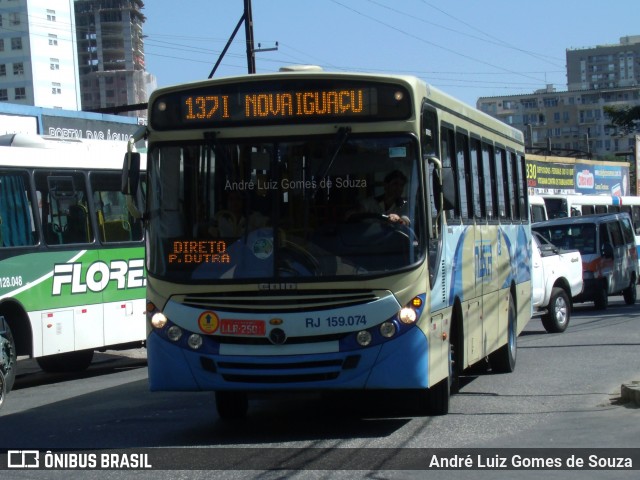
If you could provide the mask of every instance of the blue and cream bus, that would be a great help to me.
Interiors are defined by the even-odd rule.
[[[149,100],[149,125],[141,135],[147,139],[146,255],[149,383],[152,391],[215,391],[219,416],[233,418],[247,414],[249,392],[265,391],[394,389],[410,391],[422,413],[445,414],[459,375],[468,367],[489,357],[493,371],[512,372],[516,359],[516,338],[530,318],[530,229],[522,133],[410,76],[295,71],[217,79],[156,90]],[[137,155],[126,154],[122,191],[136,193]]]
[[[18,134],[0,136],[0,403],[15,381],[17,356],[34,357],[44,371],[78,371],[88,367],[96,350],[109,348],[114,349],[143,345],[145,338],[145,293],[144,246],[142,221],[130,213],[142,208],[137,199],[121,194],[123,142],[68,140]]]

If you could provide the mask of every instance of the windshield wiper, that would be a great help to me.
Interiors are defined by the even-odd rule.
[[[348,138],[351,132],[351,127],[340,127],[336,134],[338,138],[338,144],[335,149],[331,157],[324,163],[316,174],[313,178],[318,179],[316,187],[311,197],[314,200],[317,193],[320,189],[320,184],[321,184],[320,180],[326,176],[330,170],[334,162]]]

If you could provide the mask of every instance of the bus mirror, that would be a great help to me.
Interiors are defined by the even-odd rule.
[[[443,167],[439,159],[435,157],[427,157],[432,175],[432,184],[433,196],[436,209],[439,213],[443,210],[451,210],[455,208],[455,187],[453,171],[451,167]]]
[[[126,195],[135,195],[137,192],[140,174],[140,154],[136,152],[126,152],[124,159],[122,175],[121,192]]]

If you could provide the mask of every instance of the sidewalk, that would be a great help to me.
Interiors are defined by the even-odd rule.
[[[621,399],[622,403],[630,403],[636,406],[636,407],[640,407],[640,381],[636,380],[626,384],[621,384]]]

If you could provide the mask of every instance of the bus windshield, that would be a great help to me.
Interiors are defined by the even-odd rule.
[[[355,135],[342,128],[337,135],[296,138],[221,140],[210,138],[201,142],[151,144],[149,152],[149,227],[148,274],[183,282],[257,278],[265,279],[364,276],[392,272],[417,264],[426,252],[422,229],[424,211],[421,199],[418,146],[415,137],[410,135]]]

